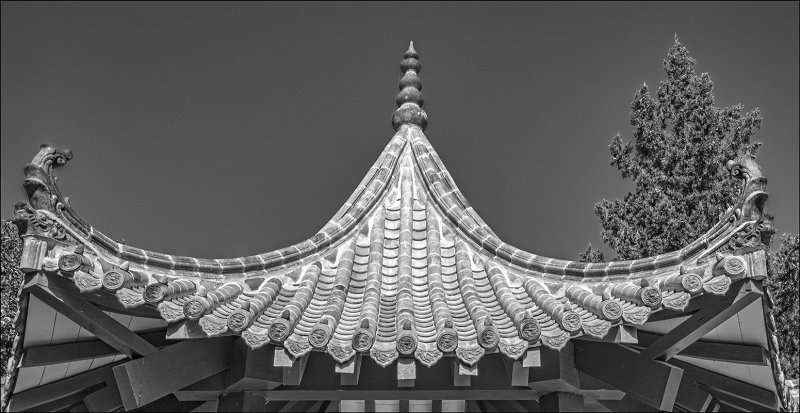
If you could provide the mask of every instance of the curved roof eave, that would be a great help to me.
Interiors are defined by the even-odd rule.
[[[451,353],[468,365],[474,365],[485,353],[497,350],[516,360],[529,347],[541,344],[559,350],[574,336],[605,337],[613,326],[644,324],[652,312],[667,309],[683,312],[692,299],[703,294],[724,295],[735,281],[766,277],[766,250],[772,230],[771,216],[764,213],[767,181],[750,155],[729,162],[728,167],[743,182],[740,197],[713,228],[678,251],[638,260],[588,264],[539,256],[503,242],[472,209],[423,133],[428,120],[422,104],[419,56],[411,46],[404,56],[397,105],[392,121],[396,133],[346,203],[318,233],[303,242],[262,254],[236,258],[210,259],[165,254],[119,244],[80,218],[57,187],[54,170],[70,161],[73,152],[44,145],[24,171],[28,202],[17,204],[14,220],[23,231],[25,242],[20,268],[27,273],[40,271],[72,281],[79,291],[114,295],[122,307],[154,307],[166,322],[189,321],[198,323],[203,337],[237,333],[253,349],[269,343],[282,346],[295,357],[313,350],[327,351],[339,364],[351,359],[356,352],[367,353],[384,367],[400,356],[413,356],[428,367]]]
[[[741,197],[710,230],[680,250],[636,260],[601,263],[584,263],[541,256],[515,247],[502,241],[483,221],[461,193],[437,154],[421,130],[413,125],[404,125],[394,136],[347,201],[322,229],[309,239],[277,250],[245,257],[212,259],[165,254],[118,243],[82,219],[58,188],[52,169],[65,165],[72,156],[72,152],[44,145],[31,163],[25,167],[25,187],[29,195],[29,205],[35,210],[62,224],[66,231],[86,246],[114,263],[140,264],[152,269],[194,273],[200,277],[231,276],[238,277],[253,272],[280,269],[326,250],[330,246],[338,244],[362,222],[390,185],[401,152],[409,143],[418,170],[423,177],[424,187],[435,204],[463,235],[477,247],[519,269],[576,281],[626,277],[633,273],[649,271],[704,259],[726,245],[737,231],[752,238],[756,232],[767,231],[771,224],[763,211],[766,198],[766,181],[752,157],[743,157],[729,163],[729,169],[744,181]],[[738,249],[745,246],[746,241],[735,240],[728,249]],[[20,213],[25,214],[21,206],[17,206]],[[736,241],[743,246],[735,247]]]

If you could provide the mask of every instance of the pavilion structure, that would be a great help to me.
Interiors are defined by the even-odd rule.
[[[169,255],[120,244],[80,218],[57,186],[54,171],[72,159],[72,152],[44,145],[24,170],[28,201],[17,204],[14,219],[25,241],[20,266],[25,275],[17,320],[16,375],[8,411],[117,411],[121,410],[232,411],[623,411],[777,411],[785,409],[769,295],[763,290],[772,217],[764,213],[767,181],[751,156],[729,161],[728,167],[741,181],[740,197],[712,229],[682,249],[646,259],[592,264],[549,258],[524,251],[502,241],[467,202],[426,137],[419,57],[412,44],[404,56],[392,124],[396,133],[344,205],[319,232],[303,242],[263,254],[237,258],[211,259]]]

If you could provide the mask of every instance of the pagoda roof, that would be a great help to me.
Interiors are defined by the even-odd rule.
[[[393,122],[396,132],[349,199],[321,230],[305,241],[266,253],[244,257],[212,259],[164,254],[118,243],[79,217],[57,186],[53,171],[71,159],[72,152],[45,145],[25,170],[29,203],[17,206],[17,221],[27,224],[26,242],[45,244],[39,257],[23,257],[22,271],[43,271],[63,276],[85,294],[114,296],[120,308],[155,308],[165,321],[192,331],[191,338],[239,334],[252,349],[274,343],[296,358],[314,350],[327,352],[340,364],[360,353],[367,354],[384,367],[400,357],[413,357],[429,367],[446,355],[453,355],[471,367],[486,353],[497,351],[516,360],[529,348],[541,345],[559,350],[573,338],[584,335],[602,339],[617,325],[642,325],[657,311],[683,312],[699,295],[725,295],[733,282],[747,278],[760,279],[767,275],[764,238],[770,233],[771,220],[763,214],[766,180],[750,156],[731,161],[728,168],[743,181],[740,197],[714,227],[679,251],[632,261],[585,263],[545,257],[505,244],[470,206],[424,133],[428,116],[423,110],[418,56],[412,45],[401,64],[402,77]]]

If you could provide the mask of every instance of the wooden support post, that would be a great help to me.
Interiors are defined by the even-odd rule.
[[[729,290],[723,299],[699,310],[687,320],[645,348],[641,353],[641,357],[662,360],[668,360],[734,315],[761,297],[761,293],[751,289],[749,280],[742,280]]]
[[[682,369],[663,362],[642,357],[636,351],[617,344],[589,341],[575,340],[575,355],[576,365],[578,369],[596,378],[638,398],[648,404],[658,409],[671,411],[675,402],[683,373]]]
[[[40,274],[35,277],[36,283],[28,283],[27,290],[45,303],[64,315],[99,338],[109,345],[130,358],[156,353],[158,349],[138,335],[127,328],[95,306],[68,293],[54,285],[50,285],[48,278]]]
[[[283,367],[283,379],[282,381],[283,385],[300,385],[302,381],[303,376],[309,356],[309,354],[307,354],[295,360],[291,367]]]
[[[403,388],[414,387],[416,378],[416,368],[415,359],[412,357],[399,357],[397,363],[397,383],[398,387]]]
[[[539,400],[540,411],[549,412],[575,412],[583,410],[583,395],[564,392],[555,392],[540,397]]]
[[[225,369],[229,362],[229,350],[233,343],[233,337],[220,337],[201,340],[188,340],[175,344],[143,358],[129,361],[112,369],[126,410],[133,410],[208,377]]]
[[[362,354],[356,354],[355,356],[342,365],[337,365],[335,368],[335,372],[340,374],[340,385],[358,385],[362,362]]]
[[[758,365],[765,366],[769,365],[769,352],[761,346],[751,345],[712,342],[699,340],[680,351],[680,355],[710,360],[722,361],[740,364]],[[639,332],[639,346],[646,347],[660,339],[664,335],[645,332]]]

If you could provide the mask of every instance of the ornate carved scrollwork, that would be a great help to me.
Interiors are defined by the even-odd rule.
[[[771,215],[764,212],[764,206],[768,197],[766,191],[767,179],[762,173],[759,166],[752,155],[745,155],[728,162],[728,168],[733,176],[742,180],[742,190],[740,203],[736,211],[737,224],[748,223],[734,234],[726,245],[718,251],[724,253],[744,249],[759,249],[769,246],[771,237],[774,233]]]
[[[772,220],[772,215],[765,214],[757,220],[749,223],[730,237],[727,243],[716,251],[723,254],[735,251],[745,250],[749,252],[760,249],[767,248],[770,244],[772,236],[775,232]]]
[[[768,179],[762,173],[759,166],[756,162],[754,156],[750,155],[744,155],[732,160],[728,161],[727,166],[730,171],[731,175],[739,179],[743,180],[743,190],[742,194],[743,198],[747,198],[751,194],[757,191],[765,191]]]
[[[52,189],[54,182],[52,171],[55,168],[63,166],[73,157],[72,151],[68,149],[58,149],[48,144],[43,144],[31,163],[27,164],[24,168],[24,173],[26,178],[23,185],[29,198],[30,205],[35,209],[40,210],[42,209],[56,212],[57,199],[57,195]]]
[[[57,222],[41,211],[35,209],[29,204],[22,202],[16,204],[13,220],[22,234],[27,235],[38,235],[65,242],[76,243],[76,241],[66,230],[61,224]]]

